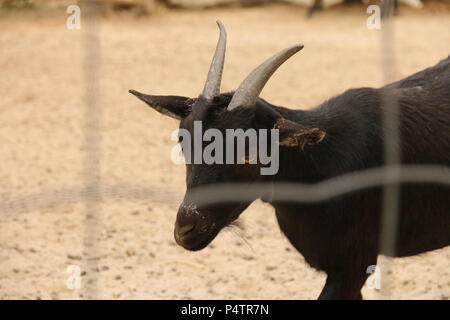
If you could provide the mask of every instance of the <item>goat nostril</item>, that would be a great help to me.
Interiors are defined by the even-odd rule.
[[[180,228],[179,227],[178,233],[180,236],[184,236],[192,231],[195,227],[195,225],[193,224],[188,224],[190,225],[186,225]]]

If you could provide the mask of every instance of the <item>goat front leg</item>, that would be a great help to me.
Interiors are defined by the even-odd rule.
[[[363,286],[369,275],[367,274],[342,274],[336,275],[328,274],[327,278],[326,283],[318,299],[321,300],[363,300],[361,290]]]

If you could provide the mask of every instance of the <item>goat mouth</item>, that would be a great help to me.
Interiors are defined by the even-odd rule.
[[[203,227],[203,231],[199,232],[196,227],[180,236],[175,230],[175,239],[177,243],[185,249],[191,251],[198,251],[203,249],[209,245],[216,237],[222,229],[237,219],[239,215],[246,206],[244,204],[240,204],[231,211],[229,219],[225,221],[220,221],[213,222],[206,227],[207,228],[205,231],[205,224]]]
[[[213,224],[208,232],[203,234],[199,234],[194,231],[188,233],[180,237],[176,237],[176,242],[185,249],[191,251],[198,251],[203,249],[209,245],[215,238],[218,234],[222,228],[218,228]]]

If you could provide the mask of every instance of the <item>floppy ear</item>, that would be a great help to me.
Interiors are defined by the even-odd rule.
[[[180,120],[186,117],[191,111],[191,107],[195,100],[187,97],[177,96],[161,96],[149,95],[143,94],[134,90],[129,90],[130,93],[134,95],[138,98],[146,103],[151,107],[162,114],[166,115],[173,118]]]
[[[313,145],[318,143],[323,140],[326,134],[324,130],[317,128],[313,128],[307,127],[297,123],[283,118],[280,118],[275,122],[274,129],[279,129],[279,143],[281,146],[294,147],[300,146],[303,149],[305,145]]]
[[[289,147],[300,147],[303,149],[305,145],[313,145],[322,141],[326,134],[325,130],[313,127],[307,127],[296,122],[285,119],[282,115],[273,108],[262,105],[257,108],[255,116],[256,116],[256,123],[258,127],[265,128],[279,129],[279,145]]]

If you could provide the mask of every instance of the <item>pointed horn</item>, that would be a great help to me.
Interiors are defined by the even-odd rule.
[[[238,89],[236,90],[228,107],[228,111],[240,106],[251,106],[255,104],[258,97],[268,80],[279,67],[288,59],[304,47],[302,44],[299,44],[285,49],[269,58],[250,73],[240,85]]]
[[[223,68],[224,64],[226,47],[226,40],[227,36],[225,28],[221,21],[217,20],[218,25],[220,30],[220,36],[217,45],[215,53],[210,67],[205,85],[203,91],[203,95],[207,100],[211,100],[216,95],[220,94],[220,88]]]

